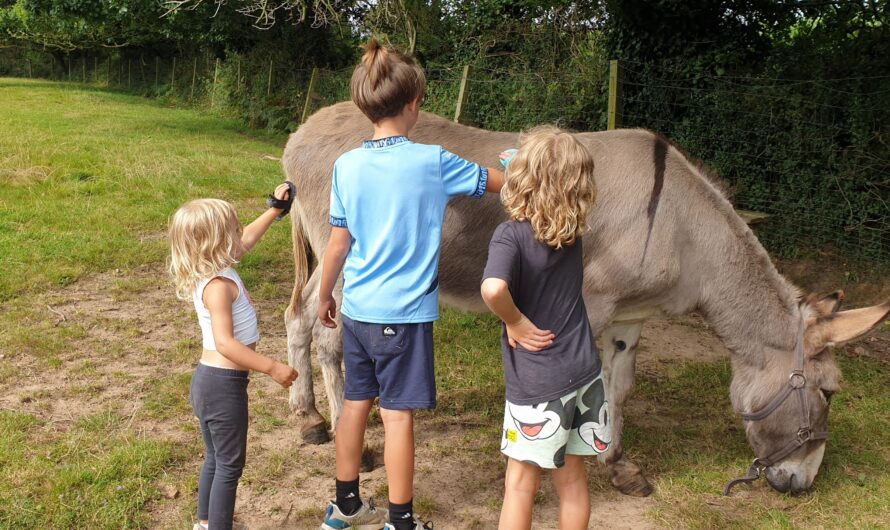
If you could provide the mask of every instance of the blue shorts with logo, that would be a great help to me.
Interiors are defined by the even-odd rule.
[[[432,409],[436,404],[436,393],[434,369],[433,322],[406,324],[377,324],[355,321],[341,313],[344,362],[345,366],[345,396],[347,400],[361,401],[379,397],[380,408],[396,410]]]

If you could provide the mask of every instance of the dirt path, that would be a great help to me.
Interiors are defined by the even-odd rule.
[[[67,348],[56,355],[57,369],[45,369],[46,359],[25,353],[15,357],[16,376],[0,385],[0,408],[26,411],[47,420],[63,431],[81,416],[110,408],[129,418],[127,426],[143,436],[168,440],[182,449],[179,461],[156,485],[165,494],[148,506],[156,528],[187,528],[191,519],[202,448],[186,399],[188,375],[196,359],[200,336],[188,304],[176,300],[160,269],[145,269],[128,276],[116,272],[97,275],[60,290],[38,295],[28,301],[32,319],[42,319],[46,332],[64,330]],[[312,446],[300,443],[295,415],[289,409],[286,393],[265,375],[254,375],[250,384],[251,412],[248,464],[239,491],[236,517],[254,528],[317,528],[324,507],[333,492],[334,445]],[[417,422],[417,510],[435,521],[437,529],[494,528],[502,496],[503,458],[497,449],[499,425],[480,424],[479,418],[421,413]],[[698,317],[655,318],[646,325],[637,371],[657,373],[680,360],[716,360],[728,356],[721,343]],[[638,499],[616,494],[598,464],[590,463],[593,515],[590,528],[656,528],[652,513],[658,498]],[[263,338],[260,351],[283,358],[287,342],[280,319],[285,299],[259,301]],[[555,528],[558,502],[546,480],[536,508],[535,528]],[[362,492],[380,499],[387,497],[383,467],[362,475]],[[861,347],[890,352],[890,333],[883,333]],[[377,419],[369,428],[368,440],[382,440],[382,426]]]

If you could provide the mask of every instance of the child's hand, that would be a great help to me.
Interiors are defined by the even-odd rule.
[[[511,148],[504,151],[499,154],[499,158],[501,163],[504,168],[507,168],[510,162],[519,150]]]
[[[289,199],[289,193],[290,189],[287,183],[282,183],[276,187],[273,193],[274,198],[278,200],[284,201]]]
[[[278,210],[279,214],[276,216],[276,220],[280,220],[289,213],[293,203],[294,196],[296,189],[293,183],[286,181],[276,187],[272,194],[267,197],[267,206],[272,209]]]
[[[336,328],[337,326],[335,320],[337,312],[336,302],[332,297],[327,301],[320,301],[318,312],[318,316],[323,326],[330,328]]]
[[[269,374],[272,378],[284,388],[289,388],[298,376],[298,372],[289,366],[280,362],[275,361]]]
[[[551,345],[555,336],[551,331],[538,329],[525,315],[521,315],[519,321],[513,324],[506,324],[507,335],[509,344],[512,348],[516,348],[517,344],[523,348],[531,352],[537,352]]]

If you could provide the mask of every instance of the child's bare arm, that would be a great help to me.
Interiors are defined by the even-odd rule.
[[[211,325],[215,344],[218,352],[238,365],[270,375],[277,382],[285,388],[289,388],[298,375],[297,372],[287,365],[260,354],[235,339],[232,320],[232,304],[238,293],[236,285],[229,280],[217,278],[210,281],[205,288],[203,295],[203,301],[211,316]]]
[[[253,248],[269,228],[276,218],[284,210],[277,208],[271,207],[252,222],[244,227],[242,235],[242,254],[235,257],[239,258],[245,253]],[[289,189],[288,184],[284,183],[277,186],[273,194],[276,199],[283,200],[288,199],[289,193]]]
[[[319,306],[318,315],[323,325],[330,328],[335,328],[336,304],[332,295],[335,284],[341,272],[352,242],[352,237],[347,228],[341,227],[333,227],[325,252],[319,294]]]
[[[488,166],[488,179],[486,187],[486,192],[491,193],[499,193],[505,181],[505,176],[502,171]]]
[[[518,344],[528,351],[536,352],[551,345],[555,336],[551,331],[538,329],[526,316],[522,314],[516,306],[511,296],[507,282],[498,278],[486,278],[483,282],[481,288],[482,297],[489,309],[505,323],[509,342],[512,348]]]

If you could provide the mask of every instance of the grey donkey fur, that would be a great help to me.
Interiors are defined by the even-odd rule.
[[[613,431],[612,446],[600,459],[611,471],[613,485],[626,494],[645,496],[653,490],[638,466],[624,457],[621,434],[624,407],[633,385],[636,352],[644,320],[658,310],[670,314],[700,313],[732,353],[733,378],[730,390],[732,402],[738,412],[761,409],[780,389],[789,375],[801,318],[805,319],[807,397],[813,429],[826,430],[830,394],[837,389],[840,372],[825,346],[853,339],[879,324],[890,311],[890,300],[884,305],[836,313],[840,294],[805,298],[777,272],[763,248],[717,186],[700,167],[662,137],[641,129],[576,134],[594,156],[598,199],[588,219],[590,230],[585,236],[585,301],[593,330],[599,336]],[[332,424],[336,424],[344,397],[339,331],[321,327],[316,315],[320,268],[309,274],[308,249],[321,260],[329,235],[329,198],[332,168],[339,154],[357,147],[372,134],[372,125],[351,102],[321,109],[289,137],[282,162],[288,178],[297,185],[297,199],[292,213],[296,280],[291,303],[285,315],[290,364],[302,374],[291,388],[290,403],[304,418],[302,436],[307,442],[322,443],[329,439],[326,422],[317,409],[311,374],[310,343],[314,340],[326,388]],[[440,265],[440,292],[443,303],[473,312],[485,310],[478,290],[490,236],[505,215],[496,195],[480,199],[462,198],[452,201],[446,213]],[[518,133],[492,132],[461,125],[424,112],[410,136],[416,142],[438,144],[467,159],[493,167],[501,150],[518,145]],[[825,441],[810,441],[765,472],[769,483],[781,491],[809,489],[821,463]],[[790,399],[766,420],[746,423],[746,434],[757,455],[767,455],[788,442],[800,411]]]

